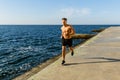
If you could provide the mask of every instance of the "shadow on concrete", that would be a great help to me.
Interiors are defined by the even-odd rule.
[[[89,62],[77,63],[67,63],[63,65],[65,66],[78,65],[83,64],[93,64],[97,63],[95,64],[101,63],[105,63],[116,62],[120,62],[120,59],[111,58],[99,57],[93,57],[89,58],[84,58],[87,59],[102,59],[106,61],[99,61]]]
[[[101,59],[111,61],[120,61],[120,59],[111,58],[99,57],[92,57],[90,58],[85,58],[88,59]]]

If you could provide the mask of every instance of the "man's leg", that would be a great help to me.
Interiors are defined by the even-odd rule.
[[[74,54],[73,48],[71,46],[70,48],[71,52],[71,56],[75,55]]]
[[[74,54],[72,46],[72,39],[69,39],[68,41],[68,45],[71,52],[71,56],[75,55]]]
[[[62,64],[66,63],[65,62],[65,54],[66,46],[62,46],[62,57],[63,59]]]

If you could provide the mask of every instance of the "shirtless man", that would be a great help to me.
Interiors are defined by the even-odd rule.
[[[72,46],[72,37],[71,36],[75,34],[75,32],[72,26],[68,24],[67,23],[67,18],[62,18],[62,22],[63,26],[61,27],[62,35],[61,34],[62,42],[62,59],[63,57],[62,64],[66,63],[65,62],[65,54],[66,46],[68,45],[71,51],[71,56],[75,55],[74,54]]]

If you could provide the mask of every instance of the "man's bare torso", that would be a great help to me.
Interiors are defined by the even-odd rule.
[[[72,29],[70,25],[66,25],[68,26],[63,26],[61,27],[62,33],[62,37],[64,37],[64,39],[70,39],[71,37],[71,31]]]

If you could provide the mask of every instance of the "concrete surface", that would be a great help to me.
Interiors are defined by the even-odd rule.
[[[71,56],[69,52],[66,56],[66,63],[63,67],[61,64],[62,57],[42,70],[36,74],[30,77],[28,80],[120,80],[120,27],[111,27],[107,29],[100,33],[96,36],[92,38],[82,45],[81,46],[77,46],[74,50],[75,53],[74,56]]]

